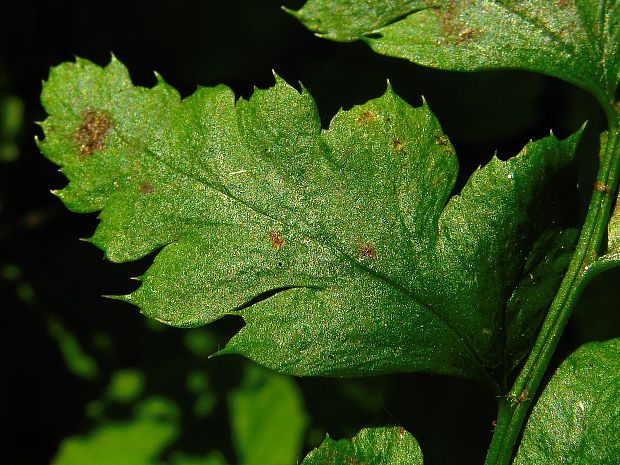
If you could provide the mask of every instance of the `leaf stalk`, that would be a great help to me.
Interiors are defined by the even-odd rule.
[[[597,176],[597,186],[604,186],[604,189],[594,188],[586,217],[577,245],[566,274],[552,303],[530,354],[508,395],[500,399],[495,432],[484,465],[508,465],[512,460],[514,450],[525,420],[532,404],[531,400],[535,394],[547,369],[574,307],[590,276],[586,274],[601,252],[617,189],[620,175],[620,135],[619,131],[620,117],[614,106],[609,104],[604,108],[607,116],[610,128],[606,143],[601,148],[600,166]]]

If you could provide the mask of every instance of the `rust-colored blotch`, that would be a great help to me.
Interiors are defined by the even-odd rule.
[[[95,151],[103,149],[105,145],[104,137],[109,128],[112,126],[111,119],[108,113],[104,111],[85,110],[82,114],[82,123],[75,134],[75,139],[81,156],[86,157]]]
[[[594,188],[599,191],[605,193],[610,193],[611,189],[609,187],[602,183],[597,181],[597,182],[594,183]]]
[[[375,260],[377,256],[377,252],[375,247],[370,243],[366,243],[364,244],[359,246],[358,251],[359,257],[364,259],[371,260]]]
[[[281,234],[276,231],[273,230],[269,232],[272,245],[275,249],[278,249],[285,243],[284,239]]]
[[[149,194],[153,192],[153,186],[147,182],[143,182],[145,183],[140,184],[138,188],[139,191],[144,194]]]

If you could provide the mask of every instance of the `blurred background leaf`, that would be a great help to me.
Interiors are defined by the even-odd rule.
[[[146,383],[145,373],[134,369],[124,369],[114,372],[101,397],[91,402],[86,410],[94,423],[89,433],[68,437],[62,441],[52,465],[91,464],[146,465],[166,463],[177,464],[228,464],[227,460],[217,448],[202,456],[190,456],[176,449],[175,439],[182,435],[181,415],[192,415],[192,412],[183,412],[179,405],[169,398],[154,395],[141,399]],[[298,387],[292,379],[266,370],[246,361],[240,367],[244,373],[241,383],[227,394],[232,439],[235,445],[236,459],[232,462],[241,465],[286,465],[295,463],[299,459],[307,421]],[[210,390],[206,372],[189,370],[186,389],[202,396],[211,394],[209,408],[205,409],[199,401],[195,406],[193,416],[204,417],[211,412],[218,396]],[[207,421],[220,428],[221,417],[212,414]],[[204,429],[202,442],[217,447],[210,440],[209,429]],[[128,411],[114,404],[130,407]]]

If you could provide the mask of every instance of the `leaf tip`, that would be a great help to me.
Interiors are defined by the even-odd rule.
[[[273,67],[271,70],[273,76],[275,80],[276,85],[284,81],[277,73]]]
[[[289,8],[282,4],[280,8],[286,13],[298,19],[301,17],[301,16],[298,11],[294,10]]]
[[[157,83],[157,85],[166,84],[166,82],[162,76],[159,72],[154,70],[153,73],[156,79]]]
[[[90,64],[92,63],[88,60],[77,55],[73,55],[74,57],[75,64],[79,66],[85,66]]]
[[[107,299],[120,301],[130,303],[132,302],[132,298],[130,293],[126,295],[102,295],[102,297]]]
[[[225,348],[219,349],[213,353],[208,356],[209,359],[225,355],[235,354],[238,353],[231,348],[229,347],[230,343],[223,347]]]

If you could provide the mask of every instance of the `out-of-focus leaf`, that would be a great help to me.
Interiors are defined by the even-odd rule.
[[[408,432],[400,427],[381,427],[379,428],[369,428],[361,430],[354,438],[335,441],[327,437],[321,446],[309,453],[301,465],[347,465],[354,464],[377,465],[423,465],[423,459],[422,452],[415,438]]]
[[[110,423],[102,426],[89,435],[72,437],[65,439],[52,463],[54,465],[153,465],[157,464],[157,458],[167,445],[171,443],[178,434],[178,412],[174,404],[164,398],[150,398],[139,405],[135,417],[130,421]]]
[[[56,341],[64,359],[68,369],[75,375],[87,379],[92,379],[96,377],[99,371],[97,363],[89,354],[84,351],[79,342],[74,335],[70,333],[58,319],[51,317],[48,321],[48,330],[50,334]]]
[[[145,380],[143,373],[138,370],[132,369],[124,369],[115,371],[113,374],[107,389],[106,395],[107,399],[121,403],[129,403],[135,401],[141,394],[144,388]]]
[[[23,123],[23,113],[24,111],[22,99],[13,96],[0,98],[0,162],[7,162],[14,161],[19,155],[19,149],[16,140]]]
[[[189,351],[199,356],[207,356],[212,354],[217,348],[217,343],[214,336],[209,331],[202,329],[193,329],[186,332],[184,339],[185,345]]]
[[[309,0],[301,10],[291,13],[319,36],[340,41],[363,40],[379,53],[407,59],[417,63],[443,69],[470,71],[486,69],[525,69],[561,78],[589,90],[602,102],[607,103],[614,98],[620,75],[620,8],[615,0],[432,0],[421,1],[399,0]]]
[[[228,463],[222,455],[218,452],[211,452],[208,456],[204,457],[198,457],[176,452],[178,453],[173,453],[169,465],[228,465]]]
[[[515,465],[576,464],[590,465],[617,464],[620,457],[620,339],[614,339],[609,341],[588,343],[580,348],[561,364],[536,404],[528,421],[515,461]]]
[[[241,386],[229,395],[229,404],[233,436],[240,459],[240,465],[290,465],[298,462],[307,422],[306,414],[303,408],[301,394],[293,379],[267,371],[255,365],[248,365]]]
[[[388,88],[383,96],[337,114],[327,130],[321,130],[317,108],[306,91],[298,92],[277,77],[275,86],[238,102],[227,87],[202,88],[184,100],[160,78],[152,90],[133,86],[125,67],[115,59],[104,69],[83,60],[53,68],[41,98],[50,117],[43,122],[46,138],[39,146],[46,156],[61,166],[71,183],[57,194],[72,210],[86,212],[102,209],[101,222],[92,239],[114,261],[135,260],[163,246],[137,291],[123,299],[140,306],[145,314],[175,326],[198,326],[230,314],[242,316],[247,323],[221,353],[240,353],[274,369],[291,374],[354,376],[405,371],[429,371],[473,378],[495,385],[495,379],[503,379],[526,353],[563,274],[572,250],[574,232],[566,229],[566,219],[571,209],[571,160],[580,133],[560,142],[554,135],[528,144],[519,155],[505,162],[495,159],[474,173],[460,195],[449,198],[459,170],[454,150],[428,106],[413,108]]]

